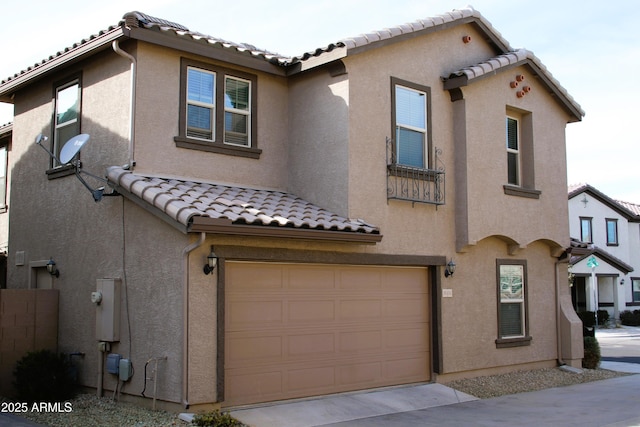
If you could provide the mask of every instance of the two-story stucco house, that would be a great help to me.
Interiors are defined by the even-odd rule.
[[[582,327],[572,307],[566,276],[570,242],[566,194],[565,125],[582,120],[582,109],[529,50],[516,50],[475,9],[467,8],[338,42],[293,59],[215,38],[139,12],[126,13],[122,22],[0,83],[0,99],[14,104],[8,287],[39,287],[36,273],[53,257],[60,275],[47,283],[60,291],[58,350],[86,353],[80,364],[81,383],[138,397],[145,386],[144,364],[157,361],[157,399],[189,406],[214,403],[225,407],[409,383],[436,381],[566,364],[580,366],[583,354]],[[109,373],[116,353],[135,367],[132,378]],[[77,144],[78,154],[64,143],[75,134],[89,134]],[[86,173],[107,177],[105,183]]]
[[[611,321],[620,321],[619,312],[626,310],[636,310],[640,303],[640,205],[632,203],[615,200],[588,184],[569,185],[568,199],[571,238],[592,245],[592,252],[575,260],[571,268],[574,278],[572,289],[572,300],[577,311],[586,311],[607,310]]]

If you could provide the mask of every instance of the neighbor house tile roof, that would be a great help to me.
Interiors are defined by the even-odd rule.
[[[140,175],[116,166],[107,169],[107,179],[116,186],[116,191],[134,197],[161,212],[189,232],[194,219],[226,220],[229,224],[240,226],[250,225],[294,229],[349,233],[356,235],[366,234],[375,240],[381,238],[379,228],[360,219],[348,219],[286,192],[201,182],[184,179],[153,177]]]

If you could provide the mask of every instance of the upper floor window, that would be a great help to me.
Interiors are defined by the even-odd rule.
[[[68,140],[80,133],[81,109],[81,89],[80,80],[77,78],[56,86],[54,90],[55,94],[54,132],[52,152],[59,158],[62,147]],[[52,167],[57,167],[61,166],[58,162],[52,159]]]
[[[503,143],[506,149],[506,184],[503,186],[505,194],[535,199],[539,199],[541,192],[535,189],[535,175],[533,129],[533,117],[532,113],[513,108],[507,107],[505,121],[505,139]]]
[[[593,243],[592,228],[592,218],[588,217],[580,217],[580,224],[581,240],[582,242]]]
[[[392,119],[395,137],[395,156],[396,164],[423,169],[429,169],[431,164],[430,153],[431,149],[430,126],[430,88],[392,78],[393,115]]]
[[[527,312],[527,288],[526,261],[510,260],[497,260],[498,298],[498,335],[497,346],[528,345],[530,338],[528,335]]]
[[[180,132],[174,139],[179,147],[195,149],[254,158],[259,158],[261,150],[257,149],[257,119],[256,108],[257,76],[239,71],[183,59],[182,65],[180,117],[179,122]]]
[[[617,219],[606,219],[606,230],[607,246],[618,246],[618,236],[617,223]]]
[[[508,184],[519,186],[521,184],[520,169],[521,171],[520,162],[520,150],[519,122],[517,119],[512,117],[506,117],[506,137],[508,176]]]

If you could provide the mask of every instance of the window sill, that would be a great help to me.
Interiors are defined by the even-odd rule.
[[[438,175],[443,173],[432,169],[426,169],[403,165],[401,164],[390,164],[386,166],[388,167],[389,175],[393,176],[406,177],[414,179],[427,180],[433,180]]]
[[[176,146],[180,148],[191,149],[210,152],[221,154],[255,159],[259,159],[262,152],[261,149],[237,146],[212,142],[208,142],[191,139],[180,136],[176,136],[174,139]]]
[[[496,348],[507,348],[516,347],[529,346],[533,337],[527,336],[525,337],[497,339],[496,338],[495,344],[496,342]]]
[[[539,199],[541,191],[532,189],[528,189],[512,185],[504,185],[504,194],[509,195],[534,199]]]
[[[55,179],[75,174],[75,166],[70,164],[67,165],[47,170],[46,172],[48,180]]]
[[[628,302],[625,304],[627,307],[631,307],[640,306],[640,301],[635,301],[633,302]]]

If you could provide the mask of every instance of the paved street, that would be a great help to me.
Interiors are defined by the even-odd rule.
[[[596,331],[596,336],[601,348],[601,356],[603,361],[620,362],[635,363],[640,364],[640,327],[623,327],[625,328],[605,329],[600,329]]]

